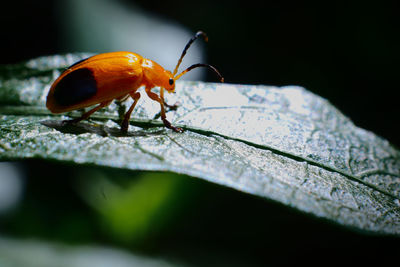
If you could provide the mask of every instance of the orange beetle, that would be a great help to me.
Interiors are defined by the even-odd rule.
[[[207,64],[194,64],[182,72],[178,75],[176,75],[183,58],[191,44],[201,35],[207,42],[207,35],[203,32],[199,30],[188,42],[183,51],[173,72],[168,71],[152,60],[144,58],[136,53],[128,52],[113,52],[96,55],[80,61],[67,68],[55,81],[52,85],[48,94],[46,105],[49,110],[54,113],[61,113],[83,108],[98,104],[97,106],[85,113],[80,117],[66,122],[71,123],[75,123],[87,118],[96,111],[107,106],[115,99],[122,101],[126,100],[130,96],[134,101],[125,115],[121,127],[121,132],[127,132],[129,125],[129,120],[132,112],[140,97],[140,93],[137,91],[139,87],[145,86],[145,92],[151,99],[160,103],[161,109],[161,118],[165,126],[177,132],[182,132],[182,129],[172,126],[170,122],[166,119],[165,106],[169,106],[164,102],[164,89],[170,93],[175,91],[175,81],[190,70],[199,67],[206,67],[216,72],[223,83],[223,78],[219,72],[212,66]],[[153,87],[160,87],[160,96],[151,91]]]

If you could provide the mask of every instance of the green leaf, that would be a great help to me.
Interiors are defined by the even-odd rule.
[[[326,100],[298,86],[277,87],[194,82],[177,82],[176,94],[166,96],[169,103],[179,101],[180,106],[177,111],[168,112],[167,116],[174,125],[184,128],[185,133],[176,133],[164,128],[159,119],[154,119],[159,112],[159,105],[143,96],[132,117],[130,131],[126,136],[119,133],[119,115],[130,102],[123,105],[115,103],[91,116],[92,120],[67,127],[60,121],[69,117],[52,115],[45,107],[45,100],[50,85],[64,67],[79,59],[82,54],[41,58],[18,65],[2,67],[0,83],[0,160],[13,160],[36,158],[135,170],[151,170],[175,172],[203,179],[249,193],[277,201],[305,212],[345,225],[365,230],[388,234],[400,235],[400,152],[383,139],[370,132],[357,127]],[[67,114],[71,117],[78,117],[81,112],[75,111]]]

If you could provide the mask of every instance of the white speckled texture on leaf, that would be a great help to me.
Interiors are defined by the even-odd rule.
[[[3,67],[0,84],[0,160],[15,160],[27,158],[39,158],[136,170],[148,170],[171,171],[200,178],[280,202],[303,211],[349,226],[369,231],[400,235],[400,152],[383,139],[368,131],[359,128],[327,101],[298,86],[274,87],[193,82],[177,82],[176,94],[166,96],[169,103],[179,101],[180,106],[177,111],[168,112],[167,116],[173,124],[185,128],[185,133],[176,133],[163,128],[161,121],[152,119],[159,111],[159,105],[143,96],[134,112],[129,135],[121,136],[118,131],[118,105],[113,104],[108,108],[93,115],[91,122],[83,122],[73,127],[64,127],[59,122],[66,117],[51,115],[45,108],[45,98],[51,81],[55,79],[64,65],[72,63],[78,56],[71,55],[42,58],[25,64]],[[72,112],[70,116],[79,116],[79,112]]]

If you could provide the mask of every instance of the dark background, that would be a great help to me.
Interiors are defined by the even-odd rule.
[[[380,135],[399,147],[400,137],[397,131],[399,120],[398,93],[399,59],[399,1],[341,1],[332,3],[324,1],[291,3],[287,1],[182,1],[117,0],[128,10],[138,7],[166,19],[182,25],[193,32],[202,29],[208,34],[210,40],[206,46],[207,63],[217,66],[229,83],[276,85],[299,85],[329,100],[357,125]],[[160,255],[190,263],[203,265],[210,261],[241,266],[318,262],[318,256],[324,257],[323,263],[367,263],[389,260],[399,248],[398,239],[359,232],[317,219],[275,203],[200,181],[184,178],[185,188],[196,188],[188,208],[162,231],[137,244],[123,243],[104,234],[104,229],[95,222],[96,218],[92,209],[86,208],[75,192],[75,177],[80,168],[32,161],[26,162],[23,169],[26,174],[26,194],[19,210],[0,223],[4,233],[19,237],[31,236],[70,243],[98,243],[123,247],[148,255]],[[57,11],[56,1],[9,1],[2,10],[1,20],[2,30],[0,57],[2,64],[14,63],[44,55],[72,52],[66,46]],[[208,74],[207,81],[215,81],[213,74]],[[59,179],[54,179],[52,173],[55,169]],[[121,176],[133,176],[130,171]],[[30,221],[29,227],[21,222]],[[43,169],[49,170],[43,175]]]

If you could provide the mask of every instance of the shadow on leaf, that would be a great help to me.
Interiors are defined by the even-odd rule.
[[[136,131],[129,131],[126,133],[121,132],[120,128],[114,127],[109,127],[102,125],[98,125],[80,122],[76,123],[70,123],[60,120],[46,120],[39,122],[43,125],[56,130],[63,133],[75,134],[77,135],[85,133],[93,133],[103,137],[109,136],[120,137],[150,136],[159,135],[165,132],[164,129],[152,132],[140,130]]]

